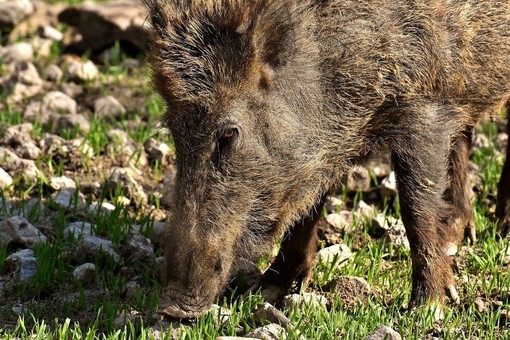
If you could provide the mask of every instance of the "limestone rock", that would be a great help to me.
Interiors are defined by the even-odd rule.
[[[115,97],[111,96],[102,97],[97,99],[94,103],[94,108],[95,114],[99,117],[103,119],[108,119],[115,120],[117,119],[126,113],[126,109],[123,106]]]
[[[0,2],[0,28],[11,28],[15,26],[22,20],[34,12],[34,7],[33,3],[29,0],[4,0]]]
[[[402,338],[400,334],[388,326],[382,325],[377,328],[372,334],[367,337],[367,340],[401,340]]]
[[[32,249],[23,249],[8,256],[5,260],[5,264],[8,273],[11,273],[12,280],[11,284],[17,284],[31,279],[35,277],[37,270],[37,260]]]
[[[47,239],[45,235],[40,232],[37,228],[28,222],[25,218],[18,216],[14,216],[0,221],[0,244],[7,246],[13,243],[21,245],[25,247],[32,248],[37,244],[46,242]]]
[[[96,269],[94,264],[92,263],[85,263],[75,268],[75,269],[72,274],[74,279],[82,284],[88,284],[92,282],[93,282],[96,277]]]

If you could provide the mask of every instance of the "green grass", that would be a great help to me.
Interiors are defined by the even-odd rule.
[[[86,201],[115,203],[116,208],[110,213],[99,211],[84,213],[75,207],[63,209],[51,203],[49,177],[65,175],[76,169],[76,178],[87,179],[96,178],[102,183],[108,176],[108,168],[97,170],[99,163],[109,161],[106,150],[118,146],[118,141],[110,141],[106,134],[114,127],[126,131],[140,150],[149,136],[173,146],[171,138],[156,126],[165,110],[161,98],[153,92],[145,81],[137,83],[135,77],[144,79],[148,73],[143,61],[139,75],[132,76],[119,66],[124,58],[117,45],[111,62],[102,68],[102,79],[113,79],[112,83],[95,86],[89,83],[84,90],[94,94],[114,94],[115,87],[129,86],[142,99],[136,107],[130,107],[120,120],[107,122],[92,115],[89,133],[84,134],[78,130],[57,132],[66,139],[81,137],[93,150],[92,155],[83,158],[79,164],[69,164],[70,159],[57,153],[42,156],[35,162],[44,175],[35,182],[16,177],[14,185],[0,195],[15,204],[15,209],[0,205],[0,215],[14,215],[21,211],[34,224],[50,227],[49,241],[33,248],[38,260],[37,277],[0,298],[0,339],[152,339],[149,326],[154,323],[152,316],[159,306],[160,282],[156,265],[143,262],[116,263],[106,256],[94,259],[97,270],[96,280],[89,286],[74,281],[72,273],[76,266],[72,254],[79,241],[64,237],[63,230],[71,222],[84,220],[93,223],[93,233],[110,240],[118,247],[122,246],[135,223],[142,225],[143,233],[150,237],[153,229],[153,208],[139,205],[122,206],[116,203],[118,198],[125,195],[126,188],[118,187],[114,190],[89,193]],[[474,202],[478,242],[455,260],[454,270],[458,289],[462,300],[460,305],[446,304],[444,321],[435,321],[433,311],[424,307],[411,311],[405,309],[411,290],[411,259],[408,251],[372,238],[370,221],[356,220],[357,232],[342,239],[351,249],[356,248],[351,259],[341,266],[336,263],[317,263],[309,289],[330,296],[328,308],[309,305],[284,311],[296,328],[288,333],[291,339],[298,338],[298,333],[307,339],[364,338],[381,325],[387,325],[400,332],[404,339],[422,339],[428,335],[446,339],[471,338],[497,339],[510,337],[509,320],[503,313],[510,310],[510,275],[506,256],[509,246],[508,239],[499,240],[494,233],[493,213],[496,188],[504,158],[492,146],[475,150],[472,159],[480,168],[482,186]],[[217,302],[233,312],[228,322],[218,323],[212,313],[180,329],[180,339],[212,339],[221,335],[236,335],[241,328],[243,335],[262,324],[253,317],[253,310],[263,301],[259,293],[245,298],[222,298]],[[366,304],[351,308],[344,306],[339,299],[324,289],[323,284],[341,275],[354,275],[366,279],[374,292]],[[0,138],[8,127],[24,122],[20,110],[8,107],[0,113]],[[145,167],[144,177],[153,185],[161,181],[167,166],[156,162]],[[119,314],[135,312],[142,313],[142,324],[128,325],[117,330],[113,322]],[[38,141],[52,131],[51,127],[36,123],[31,136]],[[126,294],[128,283],[127,270],[133,270],[139,285],[130,295]],[[383,205],[380,212],[399,218],[399,208],[397,200],[392,206]],[[0,274],[5,272],[4,260],[14,250],[0,245]],[[490,138],[496,133],[495,124],[485,124],[479,130]],[[363,198],[361,193],[350,199],[345,189],[341,197],[353,204]],[[474,302],[479,297],[486,302],[486,310],[479,313]],[[149,202],[159,208],[159,195],[149,196]],[[22,304],[20,317],[12,311],[16,304]],[[51,59],[60,53],[60,45],[54,45]],[[31,198],[44,202],[44,207],[29,202]],[[163,251],[158,248],[155,255],[160,256]]]

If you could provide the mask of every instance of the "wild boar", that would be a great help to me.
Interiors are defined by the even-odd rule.
[[[360,164],[383,144],[389,146],[398,182],[402,216],[411,246],[412,266],[412,290],[410,306],[447,296],[458,300],[448,254],[467,235],[475,240],[475,231],[466,178],[471,131],[483,116],[508,102],[510,91],[510,1],[440,0],[405,1],[362,0],[145,0],[154,37],[149,53],[154,86],[167,103],[164,119],[174,139],[176,152],[175,210],[165,233],[165,287],[160,312],[172,317],[191,318],[202,315],[222,291],[241,258],[254,258],[271,250],[275,241],[285,236],[278,256],[260,283],[265,292],[273,292],[272,299],[279,299],[294,283],[307,284],[316,250],[316,223],[328,191],[351,166]],[[508,179],[506,175],[501,185],[500,219],[508,218]]]

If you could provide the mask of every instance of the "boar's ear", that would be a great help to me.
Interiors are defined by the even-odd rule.
[[[142,1],[148,12],[148,19],[154,31],[159,34],[163,34],[168,27],[176,20],[178,19],[178,15],[188,11],[192,5],[192,0],[142,0]]]
[[[264,8],[260,13],[253,31],[253,41],[258,55],[261,61],[275,69],[277,69],[282,66],[289,60],[288,54],[292,52],[294,39],[296,39],[296,28],[298,24],[300,12],[296,3],[294,0],[268,0]]]
[[[158,0],[142,0],[142,1],[146,8],[148,13],[148,20],[152,27],[155,31],[159,32],[167,25],[168,21],[168,16],[170,12],[170,6],[165,2]]]

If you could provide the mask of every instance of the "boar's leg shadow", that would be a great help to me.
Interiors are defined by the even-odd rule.
[[[409,305],[410,309],[429,301],[434,300],[442,304],[446,294],[458,303],[459,298],[454,285],[454,280],[449,259],[444,249],[444,241],[449,229],[446,223],[449,219],[450,205],[443,196],[447,183],[448,169],[447,165],[450,151],[450,145],[449,141],[454,132],[448,130],[450,126],[454,126],[445,115],[440,112],[438,107],[427,105],[421,105],[400,116],[402,120],[398,125],[391,144],[392,158],[396,175],[401,208],[401,214],[410,244],[412,261],[412,291]]]
[[[450,234],[446,236],[446,251],[448,255],[454,255],[457,251],[457,247],[466,236],[474,243],[476,240],[476,230],[471,200],[472,192],[468,178],[469,153],[471,144],[471,138],[474,127],[470,127],[453,139],[450,153],[448,173],[449,184],[444,194],[444,199],[451,203],[452,212],[450,216],[450,220],[446,222],[450,227]]]
[[[324,195],[318,203],[313,207],[308,215],[296,223],[287,230],[281,244],[279,253],[270,267],[266,271],[257,286],[262,288],[262,294],[268,302],[275,303],[280,301],[291,289],[296,280],[298,288],[305,287],[309,281],[315,261],[318,244],[318,240],[317,231],[323,208],[326,196]]]
[[[498,195],[497,200],[496,215],[499,220],[498,229],[498,233],[502,236],[506,236],[510,231],[510,139],[507,145],[506,158],[498,186]],[[507,117],[507,132],[510,137],[510,101],[508,101],[506,105]]]

